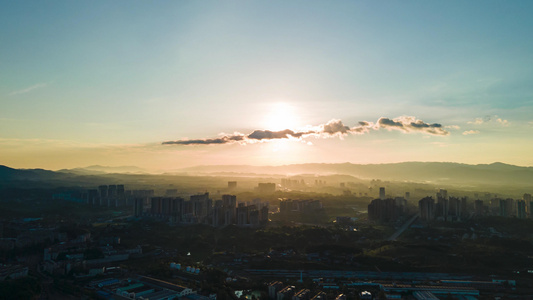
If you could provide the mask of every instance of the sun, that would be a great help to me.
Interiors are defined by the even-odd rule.
[[[294,106],[288,103],[284,102],[276,102],[268,105],[267,112],[265,116],[264,126],[268,130],[274,131],[278,131],[288,129],[295,130],[299,123],[299,119],[298,114]]]

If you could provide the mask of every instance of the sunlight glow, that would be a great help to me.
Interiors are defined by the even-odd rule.
[[[294,130],[296,126],[298,126],[300,120],[297,113],[295,107],[285,102],[274,102],[276,103],[269,104],[265,118],[264,124],[266,129],[276,131],[287,129]]]

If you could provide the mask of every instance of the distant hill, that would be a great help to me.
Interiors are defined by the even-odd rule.
[[[52,179],[57,179],[71,176],[67,173],[50,171],[42,169],[16,169],[10,168],[6,166],[0,165],[0,180],[29,180]]]
[[[105,182],[111,180],[104,177],[106,174],[102,173],[98,174],[84,173],[80,173],[69,170],[54,171],[39,169],[18,169],[10,168],[6,166],[0,165],[0,187],[5,188],[51,188],[68,186],[72,187],[93,186],[101,182]]]
[[[223,165],[209,166],[202,166],[180,169],[181,172],[194,173],[218,173],[223,172],[273,174],[300,174],[304,173],[325,175],[338,174],[349,175],[364,179],[375,179],[399,181],[406,181],[453,184],[458,185],[499,185],[520,186],[529,185],[533,188],[533,167],[522,167],[502,163],[482,164],[474,165],[444,162],[405,162],[401,163],[375,164],[353,164],[349,163],[331,164],[323,164],[317,163],[276,166]]]
[[[15,169],[0,165],[0,187],[16,187],[27,188],[32,187],[85,186],[96,186],[100,184],[116,184],[121,183],[136,184],[140,186],[166,184],[194,185],[202,180],[212,182],[206,177],[217,177],[219,181],[225,178],[253,177],[257,178],[287,176],[312,177],[316,175],[330,177],[321,179],[330,182],[360,182],[372,179],[378,179],[386,181],[425,183],[437,186],[452,186],[483,190],[492,190],[497,187],[507,193],[533,193],[533,167],[523,167],[500,163],[472,165],[466,164],[442,162],[405,162],[403,163],[377,164],[353,164],[349,163],[333,164],[323,164],[317,163],[274,166],[224,165],[206,166],[200,166],[176,170],[180,173],[151,174],[141,173],[142,168],[132,167],[112,167],[92,166],[85,168],[55,171],[39,169]],[[197,177],[204,175],[204,180]]]
[[[95,174],[116,173],[128,173],[141,174],[148,173],[144,169],[134,166],[119,166],[115,167],[107,166],[95,165],[91,166],[71,169],[63,169],[58,172],[66,172],[80,174]]]

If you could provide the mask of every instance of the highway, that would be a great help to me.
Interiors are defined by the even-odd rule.
[[[393,241],[397,239],[418,217],[419,215],[418,213],[414,215],[407,221],[393,234],[386,240],[388,241]]]

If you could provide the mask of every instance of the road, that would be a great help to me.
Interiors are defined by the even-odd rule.
[[[418,217],[419,215],[418,213],[414,215],[407,221],[392,235],[386,240],[388,241],[393,241],[397,239]]]

